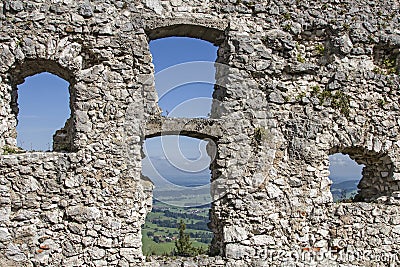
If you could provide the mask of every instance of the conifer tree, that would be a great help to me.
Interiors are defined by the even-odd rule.
[[[186,228],[186,224],[181,219],[178,227],[179,231],[179,235],[177,240],[175,242],[175,254],[178,256],[186,256],[184,257],[194,256],[196,253],[191,241],[190,240],[190,235],[185,233]]]

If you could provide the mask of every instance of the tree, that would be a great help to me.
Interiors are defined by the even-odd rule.
[[[159,236],[153,236],[153,241],[157,243],[160,243],[161,240]]]
[[[185,233],[186,228],[186,224],[181,219],[178,227],[179,233],[178,239],[175,241],[175,245],[174,254],[178,256],[183,256],[187,257],[197,255],[196,250],[193,246],[192,241],[191,243],[189,234]]]
[[[155,234],[151,231],[148,231],[147,234],[148,237],[153,237],[154,235]]]

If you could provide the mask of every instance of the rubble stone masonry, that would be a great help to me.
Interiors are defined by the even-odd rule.
[[[125,0],[121,1],[101,0],[6,0],[0,2],[0,150],[4,150],[0,158],[0,266],[351,266],[400,266],[400,93],[399,78],[400,56],[400,1],[334,0],[253,0]],[[141,227],[151,209],[153,184],[141,175],[142,145],[146,137],[175,133],[215,141],[217,158],[212,162],[212,188],[211,229],[214,234],[212,248],[213,256],[182,259],[144,258],[141,249]],[[219,46],[213,107],[209,119],[184,119],[162,118],[154,85],[154,70],[148,44],[150,40],[170,36],[197,37]],[[57,75],[69,82],[71,115],[64,128],[55,133],[53,152],[8,153],[16,147],[17,103],[17,87],[26,77],[45,71]],[[333,203],[330,187],[328,156],[338,152],[346,154],[364,166],[357,203]]]

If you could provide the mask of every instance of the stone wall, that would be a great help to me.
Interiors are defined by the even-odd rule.
[[[212,197],[211,226],[214,233],[213,249],[216,258],[187,259],[187,266],[291,266],[318,265],[395,266],[399,264],[400,223],[399,93],[400,39],[398,1],[241,1],[131,0],[119,1],[97,0],[88,1],[54,0],[29,1],[5,0],[0,3],[0,148],[16,147],[17,86],[28,76],[45,71],[58,75],[70,83],[71,117],[65,131],[70,148],[61,152],[12,154],[0,156],[0,263],[19,266],[181,266],[183,259],[144,259],[141,250],[141,227],[151,207],[152,184],[141,175],[142,144],[146,137],[179,132],[188,136],[213,139],[217,146],[217,157],[212,164]],[[148,45],[149,40],[168,36],[185,36],[205,39],[219,46],[216,83],[211,120],[161,119],[154,85],[154,71]],[[341,151],[365,166],[360,184],[359,203],[333,204],[330,188],[328,155]]]

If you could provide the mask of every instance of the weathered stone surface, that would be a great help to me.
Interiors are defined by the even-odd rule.
[[[26,260],[27,258],[21,250],[15,245],[10,243],[7,248],[5,252],[5,255],[7,258],[16,262],[21,262]]]
[[[22,1],[21,1],[15,0],[17,1],[12,1],[10,2],[10,6],[13,11],[19,12],[23,10],[24,9]]]
[[[0,242],[2,242],[7,241],[11,239],[11,237],[10,233],[9,233],[7,228],[0,228]]]
[[[244,228],[240,226],[231,226],[229,227],[225,227],[224,230],[224,240],[226,240],[226,242],[239,242],[244,240],[247,239],[248,235],[248,234]]]
[[[226,247],[226,254],[228,258],[238,259],[249,258],[250,258],[255,256],[255,252],[254,248],[251,247],[238,244],[227,244]]]
[[[92,8],[89,4],[85,3],[81,4],[81,5],[79,9],[79,14],[84,17],[88,18],[93,16],[93,13]]]
[[[368,253],[372,257],[353,260],[323,259],[321,266],[388,266],[399,259],[400,188],[399,93],[399,53],[400,43],[398,1],[312,1],[222,1],[144,0],[137,1],[5,0],[0,5],[0,150],[5,154],[16,145],[16,129],[18,112],[17,87],[27,77],[46,70],[70,82],[71,116],[54,136],[54,152],[30,152],[0,156],[0,266],[11,266],[280,266],[285,265],[304,266],[310,263],[299,258],[280,258],[273,255],[299,255],[303,252],[335,251]],[[142,140],[164,134],[178,134],[208,140],[207,152],[213,155],[211,192],[213,200],[210,216],[214,240],[212,249],[219,256],[167,259],[142,257],[140,228],[151,208],[153,184],[141,174]],[[154,85],[154,73],[148,41],[169,36],[185,36],[203,39],[219,46],[216,68],[216,84],[210,118],[202,119],[162,118]],[[343,152],[364,166],[358,197],[362,203],[333,203],[330,191],[328,155]]]
[[[72,219],[77,221],[80,222],[84,222],[92,220],[96,220],[100,218],[101,214],[100,210],[98,208],[94,207],[74,206],[66,208],[66,214],[72,218]]]

